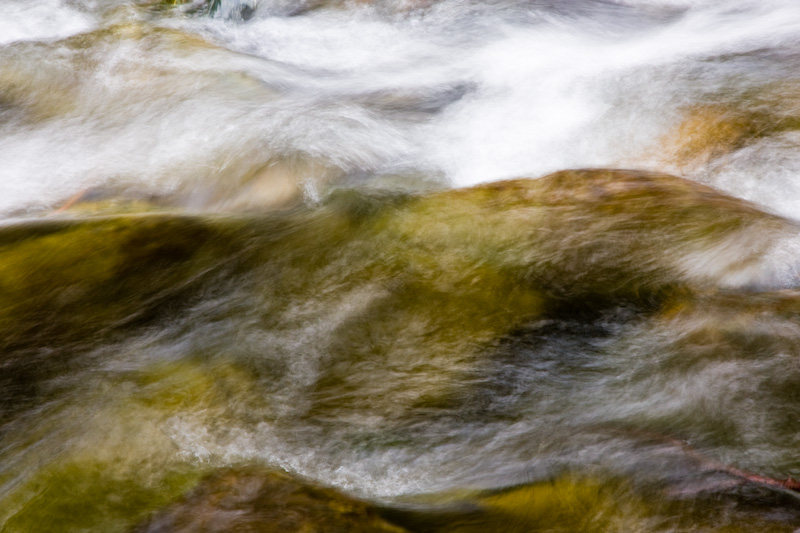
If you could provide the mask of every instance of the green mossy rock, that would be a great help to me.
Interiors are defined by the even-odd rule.
[[[79,220],[41,220],[3,227],[0,231],[0,382],[0,413],[15,406],[20,400],[36,395],[41,380],[64,373],[74,364],[84,365],[81,355],[107,343],[130,336],[155,321],[172,317],[189,306],[216,284],[221,284],[241,267],[242,254],[246,253],[247,232],[240,223],[194,217],[157,214],[153,215],[130,215]]]
[[[751,531],[780,532],[792,530],[787,525],[799,515],[800,507],[792,496],[751,484],[739,486],[725,479],[705,486],[705,492],[694,497],[682,497],[667,493],[662,487],[636,487],[620,477],[568,473],[549,480],[501,489],[478,492],[416,496],[417,504],[385,508],[381,511],[389,520],[419,533],[481,533],[487,531],[502,533],[525,533],[533,531],[559,532],[704,531],[726,533],[745,533]]]
[[[563,171],[534,180],[513,180],[431,195],[410,204],[406,209],[384,219],[383,231],[412,251],[407,260],[409,269],[463,272],[476,263],[515,276],[519,282],[534,285],[553,297],[574,299],[591,295],[634,299],[670,286],[713,287],[744,287],[775,283],[764,259],[785,238],[797,238],[798,225],[762,211],[756,206],[688,180],[664,174],[639,171],[598,169]]]
[[[798,242],[798,225],[705,186],[673,176],[638,171],[597,169],[559,172],[536,180],[515,180],[409,198],[362,216],[361,234],[370,237],[338,248],[327,265],[349,269],[346,280],[328,268],[319,271],[329,283],[344,287],[359,281],[375,288],[360,312],[351,314],[331,338],[336,355],[314,391],[319,405],[340,410],[348,405],[357,410],[390,392],[386,404],[404,408],[405,404],[435,406],[456,391],[431,385],[447,375],[450,383],[475,364],[475,357],[487,354],[487,344],[536,319],[552,315],[582,317],[615,305],[634,305],[645,311],[658,309],[666,302],[698,292],[789,286],[799,278],[796,260],[784,250]],[[368,377],[388,367],[398,376],[396,391]],[[338,258],[339,254],[375,258],[364,263]],[[313,274],[303,280],[321,286],[326,282]],[[344,198],[333,198],[328,208],[342,208]]]
[[[36,530],[57,522],[78,529],[114,530],[109,524],[131,526],[188,490],[199,478],[227,461],[222,455],[230,426],[245,432],[259,424],[324,426],[332,421],[346,428],[336,438],[374,448],[394,446],[413,417],[447,411],[474,388],[476,364],[492,355],[496,342],[535,321],[556,315],[580,318],[622,304],[636,307],[647,321],[635,342],[656,339],[651,355],[664,348],[668,358],[697,346],[713,357],[721,356],[702,347],[705,336],[734,350],[743,340],[725,325],[743,323],[761,308],[792,318],[796,308],[793,296],[752,298],[751,308],[720,304],[688,344],[659,345],[658,326],[671,320],[697,320],[704,298],[735,298],[738,290],[786,281],[772,277],[773,251],[797,236],[796,224],[703,186],[671,176],[633,171],[564,171],[536,180],[516,180],[420,196],[339,191],[321,205],[233,217],[162,213],[37,220],[0,227],[0,334],[4,415],[22,411],[36,420],[19,439],[38,442],[37,432],[63,435],[64,449],[18,453],[4,447],[5,465],[0,524],[12,531]],[[529,528],[560,522],[579,529],[590,514],[612,529],[648,523],[636,501],[619,485],[601,480],[565,480],[474,497],[475,512],[457,525],[471,531],[514,518]],[[319,515],[336,520],[373,520],[366,506],[341,514],[325,502]],[[266,505],[260,487],[233,505]],[[794,399],[794,378],[778,384],[776,398]],[[83,386],[73,370],[92,367],[91,380]],[[71,522],[69,516],[84,499],[92,503]],[[93,413],[92,428],[84,431],[81,413]],[[669,427],[670,421],[643,421],[643,426]],[[142,340],[154,324],[162,337]],[[111,356],[110,351],[127,350],[125,358]],[[755,327],[749,347],[760,343]],[[224,494],[209,481],[209,494]],[[300,517],[286,527],[305,527]],[[106,357],[114,364],[92,366]],[[37,409],[18,407],[30,401]]]
[[[651,530],[655,522],[652,517],[653,511],[623,480],[565,474],[551,480],[494,490],[474,492],[417,496],[418,504],[406,507],[400,506],[385,509],[385,516],[413,531],[429,533],[476,533],[490,531],[500,533],[519,533],[535,531],[562,532],[580,532],[638,531]]]
[[[238,228],[236,223],[229,227],[199,218],[164,215],[131,215],[75,221],[40,221],[5,227],[0,232],[0,325],[3,346],[32,345],[45,346],[79,340],[109,330],[144,321],[166,307],[177,306],[186,301],[199,280],[220,270],[237,249],[232,240]]]
[[[0,229],[0,332],[8,376],[27,368],[34,376],[41,375],[34,352],[57,347],[65,359],[71,345],[93,346],[127,334],[157,318],[174,316],[216,285],[230,282],[241,287],[246,322],[261,330],[287,333],[291,347],[273,346],[274,351],[319,352],[314,384],[308,392],[315,409],[361,412],[365,405],[402,414],[411,405],[437,404],[463,372],[471,369],[490,343],[547,314],[590,314],[621,302],[654,309],[677,294],[731,288],[755,288],[792,282],[798,272],[790,255],[777,262],[773,256],[798,236],[797,225],[702,185],[668,175],[618,170],[564,171],[535,180],[515,180],[415,197],[339,191],[321,206],[234,217],[206,217],[160,213],[32,222]],[[370,377],[388,370],[394,378],[378,383]]]
[[[141,519],[151,512],[164,506],[196,483],[199,477],[196,471],[186,465],[181,469],[171,465],[161,465],[164,470],[157,476],[148,477],[135,471],[119,472],[113,464],[100,461],[64,462],[42,468],[33,481],[17,489],[11,498],[4,498],[4,504],[9,506],[0,515],[12,514],[3,521],[4,531],[21,533],[31,531],[62,531],[67,532],[90,531],[121,532],[129,530],[135,518]],[[138,476],[138,482],[132,482]]]
[[[52,530],[67,531],[127,531],[149,515],[173,502],[193,487],[214,468],[214,458],[210,456],[201,461],[177,453],[170,427],[187,418],[206,427],[214,426],[215,420],[241,416],[254,406],[263,402],[254,377],[241,367],[218,358],[212,362],[185,360],[155,362],[140,369],[119,373],[99,387],[92,382],[74,385],[81,393],[41,420],[37,427],[14,435],[21,449],[4,448],[6,462],[0,472],[0,482],[6,486],[14,472],[28,472],[13,489],[0,494],[0,523],[5,531],[19,532]],[[62,441],[45,443],[24,449],[40,439],[43,433],[56,431]]]
[[[625,531],[643,530],[648,527],[647,507],[641,499],[635,497],[623,483],[590,478],[577,478],[566,476],[546,482],[506,489],[480,496],[476,502],[481,509],[481,517],[472,524],[457,524],[445,531],[459,532],[500,531],[511,533],[534,531],[592,532]]]

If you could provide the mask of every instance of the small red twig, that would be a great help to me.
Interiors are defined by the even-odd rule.
[[[699,463],[704,469],[722,472],[726,473],[743,480],[789,490],[796,492],[800,492],[800,481],[790,477],[783,479],[778,479],[746,471],[723,463],[705,456],[693,448],[685,441],[672,436],[644,430],[630,430],[631,433],[650,439],[668,443],[681,448],[685,454]]]
[[[74,205],[82,199],[87,193],[88,189],[84,189],[69,198],[64,204],[53,212],[58,213],[65,211]]]

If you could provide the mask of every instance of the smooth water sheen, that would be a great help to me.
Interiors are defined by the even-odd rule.
[[[47,531],[345,530],[356,531],[793,531],[800,527],[800,499],[789,477],[800,478],[800,5],[794,0],[191,0],[4,0],[0,10],[0,531]]]

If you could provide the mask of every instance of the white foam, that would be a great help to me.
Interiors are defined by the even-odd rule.
[[[674,22],[653,30],[626,35],[577,33],[575,28],[509,28],[504,38],[489,43],[463,61],[480,90],[473,98],[452,109],[430,132],[431,156],[460,186],[525,174],[538,175],[563,168],[611,166],[627,155],[645,149],[647,138],[631,143],[631,131],[656,139],[665,109],[658,107],[659,101],[675,99],[674,81],[667,75],[672,65],[684,64],[690,67],[708,56],[745,52],[792,42],[800,31],[800,10],[784,2],[767,5],[742,2],[738,11],[712,3],[707,10],[692,10]],[[643,102],[638,108],[628,105],[625,94],[633,84],[646,88],[645,97],[656,106]],[[697,84],[714,83],[712,78]]]
[[[443,1],[432,10],[407,16],[386,17],[371,9],[320,10],[294,17],[267,16],[267,10],[244,24],[217,18],[182,18],[173,12],[164,23],[201,35],[230,50],[185,50],[192,44],[176,44],[176,49],[120,42],[96,51],[99,67],[81,73],[80,107],[74,116],[41,125],[6,128],[0,154],[5,167],[0,210],[51,203],[91,184],[121,179],[148,188],[192,186],[214,182],[215,176],[243,174],[275,157],[294,154],[322,158],[345,173],[378,173],[403,167],[448,177],[456,187],[521,175],[538,176],[562,168],[616,166],[625,161],[647,161],[646,153],[674,122],[675,108],[691,103],[697,91],[723,83],[721,71],[704,71],[707,58],[791,45],[800,33],[800,12],[790,0],[685,3],[650,0],[619,2],[633,13],[650,5],[676,7],[672,14],[641,25],[586,26],[580,14],[570,18],[568,8],[559,8],[558,17],[544,10],[515,21],[506,4],[481,8],[478,22],[470,2]],[[787,150],[767,146],[761,153],[756,176],[736,169],[739,161],[715,170],[719,185],[788,214],[796,209],[791,178],[795,166],[785,166]],[[89,28],[93,15],[56,0],[30,4],[14,0],[1,24],[9,26],[2,39],[49,39]],[[431,100],[455,86],[462,92],[441,101],[442,113],[394,114],[372,104],[384,96],[389,104]],[[45,53],[29,59],[46,72],[57,73],[58,54]],[[159,90],[153,81],[161,76],[167,81]],[[233,178],[222,187],[238,187],[241,183]]]
[[[0,45],[21,41],[52,39],[59,39],[86,31],[95,24],[94,18],[69,6],[64,0],[5,0],[2,7],[2,17],[0,17]]]

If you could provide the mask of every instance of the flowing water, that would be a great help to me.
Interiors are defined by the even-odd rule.
[[[2,0],[0,32],[0,531],[287,530],[286,516],[312,520],[297,531],[355,531],[357,526],[313,521],[311,507],[243,498],[254,477],[330,490],[349,500],[325,508],[356,517],[356,500],[376,513],[364,531],[792,531],[800,527],[800,501],[790,477],[800,477],[800,8],[795,0]],[[179,524],[185,508],[205,525]],[[249,501],[233,512],[225,497]]]

